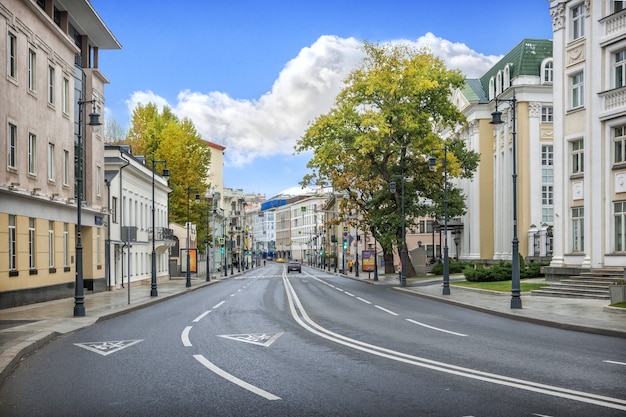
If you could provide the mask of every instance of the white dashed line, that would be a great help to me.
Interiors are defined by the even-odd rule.
[[[225,301],[221,301],[221,302],[215,305],[212,309],[216,309],[220,307],[221,305],[225,303]]]
[[[407,321],[417,325],[421,326],[438,331],[455,335],[465,337],[468,336],[465,334],[454,332],[439,328],[428,325],[411,319],[406,319]]]
[[[187,347],[191,347],[192,345],[189,338],[189,333],[192,328],[192,326],[187,326],[183,331],[181,335],[181,339],[184,346]]]
[[[398,316],[398,314],[392,311],[382,307],[378,305],[375,305],[373,306],[389,314],[396,316]]]
[[[346,291],[345,290],[345,294],[349,296],[354,297],[355,295]]]
[[[609,360],[605,360],[602,362],[613,364],[621,365],[626,366],[626,363],[622,362],[613,361]]]
[[[364,299],[360,297],[355,297],[359,300],[367,304],[371,304],[369,305],[373,304],[367,300]]]
[[[211,310],[209,310],[203,313],[193,320],[194,323],[199,321],[211,312]]]

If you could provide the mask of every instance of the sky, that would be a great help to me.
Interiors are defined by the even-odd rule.
[[[347,75],[360,64],[363,55],[359,46],[364,41],[375,43],[406,41],[431,49],[451,69],[459,69],[469,78],[478,78],[524,38],[552,39],[552,27],[548,0],[502,1],[358,0],[265,0],[221,1],[207,0],[149,1],[91,0],[93,7],[122,46],[122,50],[100,50],[98,67],[111,83],[105,86],[105,119],[114,120],[127,130],[136,104],[168,105],[177,116],[190,119],[203,139],[225,146],[224,186],[265,195],[267,199],[282,193],[301,194],[299,183],[308,171],[306,165],[312,154],[295,154],[294,145],[314,120],[331,109]]]

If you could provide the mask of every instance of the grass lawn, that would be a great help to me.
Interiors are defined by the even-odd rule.
[[[621,302],[619,303],[611,304],[611,307],[626,308],[626,302]]]
[[[463,281],[451,282],[451,285],[455,285],[473,288],[489,290],[493,291],[506,292],[511,292],[511,280],[507,281],[487,282],[475,282]],[[521,280],[520,283],[520,290],[523,292],[527,292],[533,290],[539,289],[548,285],[544,283],[528,283]]]

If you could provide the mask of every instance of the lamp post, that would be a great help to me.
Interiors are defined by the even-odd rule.
[[[77,232],[76,255],[75,303],[73,315],[79,317],[85,316],[84,295],[83,258],[83,253],[81,223],[83,174],[82,161],[82,135],[83,119],[82,106],[85,104],[94,104],[97,100],[78,100],[78,113],[77,156],[76,196],[77,208]],[[88,125],[93,127],[101,125],[98,114],[94,108],[89,115],[89,120]]]
[[[209,238],[209,212],[208,203],[209,197],[207,196],[207,202],[206,225],[206,278],[206,282],[210,282],[210,256],[209,252],[210,248],[209,241],[208,236]],[[214,196],[210,198],[211,202],[211,209],[212,217],[214,213]],[[213,246],[213,237],[211,243]]]
[[[150,296],[158,296],[157,288],[156,265],[156,259],[155,240],[156,236],[155,232],[155,169],[156,163],[162,163],[166,164],[167,160],[155,160],[153,157],[152,162],[152,229],[152,260],[151,283],[151,289]],[[167,179],[169,176],[169,171],[166,166],[162,171],[162,176]]]
[[[513,207],[513,227],[512,250],[512,289],[511,308],[520,309],[522,305],[520,285],[519,245],[518,236],[517,213],[517,190],[516,145],[516,105],[517,101],[514,93],[512,99],[501,99],[495,98],[495,110],[492,114],[492,121],[489,123],[497,125],[505,123],[501,119],[502,112],[498,111],[498,103],[503,102],[507,102],[511,104],[512,112],[512,173],[513,195],[512,199]]]
[[[186,265],[186,287],[191,287],[190,266],[190,193],[191,189],[196,189],[195,187],[189,186],[187,188],[187,197],[188,195],[187,204],[187,242]],[[200,198],[199,194],[196,194],[196,200],[197,202]]]
[[[443,163],[444,171],[444,243],[443,278],[443,295],[450,295],[449,266],[449,259],[448,236],[447,230],[448,220],[448,203],[447,188],[448,190],[447,181],[447,154],[448,146],[446,145],[442,148],[435,148],[435,150],[444,150],[444,159]],[[436,157],[432,156],[429,159],[429,167],[433,172],[436,168]]]
[[[401,179],[401,206],[402,228],[402,237],[401,260],[401,272],[400,279],[401,287],[406,287],[407,284],[406,279],[406,272],[407,250],[406,246],[405,213],[405,204],[404,197],[405,193],[404,180],[404,174],[400,176],[397,175],[393,176]],[[396,184],[393,180],[390,183],[390,189],[392,193],[396,194]]]

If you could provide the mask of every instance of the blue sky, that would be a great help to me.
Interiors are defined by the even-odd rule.
[[[122,46],[122,50],[100,51],[99,68],[111,82],[105,87],[106,115],[128,130],[131,112],[136,104],[150,102],[171,107],[179,117],[190,117],[203,138],[227,147],[224,186],[264,194],[269,198],[296,186],[305,174],[309,155],[294,155],[293,145],[303,134],[309,122],[330,109],[345,77],[361,61],[359,42],[366,41],[380,43],[402,40],[429,47],[444,60],[449,68],[460,69],[470,78],[477,78],[524,38],[553,38],[549,6],[547,0],[501,1],[410,1],[402,0],[368,1],[319,0],[315,1],[215,1],[211,0],[135,1],[91,0],[92,4]]]

